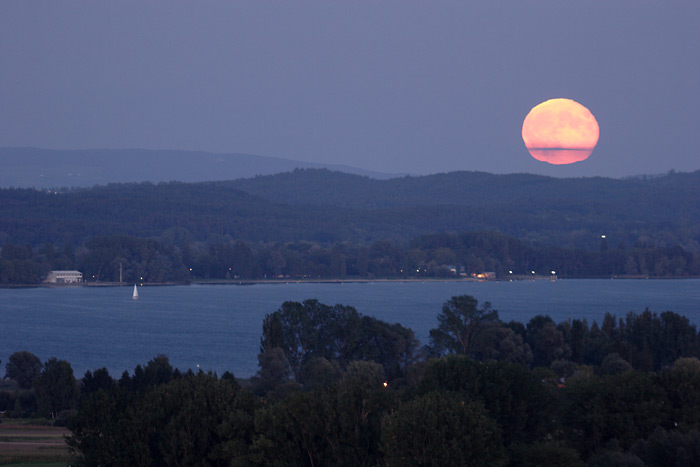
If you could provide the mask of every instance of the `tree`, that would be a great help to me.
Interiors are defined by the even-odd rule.
[[[339,453],[342,448],[342,428],[338,422],[339,414],[337,387],[327,390],[316,389],[308,392],[296,392],[275,404],[262,407],[255,414],[255,430],[257,435],[252,447],[253,460],[259,465],[298,465],[302,466],[337,465],[342,458]]]
[[[484,363],[473,360],[461,355],[453,355],[429,361],[419,388],[421,393],[436,391],[449,391],[460,392],[469,400],[481,401],[491,417],[499,424],[506,445],[516,441],[528,443],[541,438],[550,432],[555,406],[554,396],[543,383],[542,379],[522,365],[507,362]]]
[[[662,371],[658,375],[660,384],[666,391],[671,406],[673,425],[683,430],[693,430],[700,431],[700,361],[696,358],[680,358],[674,363],[673,368]]]
[[[605,357],[605,358],[601,364],[600,369],[601,374],[608,375],[623,373],[629,371],[633,369],[631,365],[625,360],[616,353],[612,353]]]
[[[486,302],[478,309],[478,301],[473,297],[466,295],[453,297],[444,304],[438,318],[439,324],[438,328],[430,330],[431,350],[435,355],[441,355],[446,352],[463,354],[471,357],[474,344],[475,336],[489,325],[498,322],[498,314],[496,310],[492,310],[489,302]]]
[[[563,334],[554,323],[549,316],[538,315],[530,320],[527,325],[527,341],[532,350],[534,359],[534,365],[549,367],[553,361],[563,358],[567,358],[570,354],[570,348],[566,343]]]
[[[148,362],[144,370],[145,383],[148,385],[155,386],[168,383],[173,378],[173,369],[169,362],[167,355],[159,354]]]
[[[248,449],[253,439],[253,415],[256,405],[255,400],[250,393],[242,391],[229,380],[219,380],[214,374],[192,373],[154,388],[145,397],[141,405],[143,420],[143,433],[150,438],[150,445],[153,458],[161,461],[163,465],[202,465],[217,466],[240,465],[247,459]]]
[[[263,322],[263,333],[260,349],[262,355],[276,348],[282,349],[296,381],[301,379],[300,371],[310,361],[315,358],[324,358],[330,361],[336,361],[342,370],[353,360],[368,360],[380,363],[389,377],[400,376],[412,362],[417,343],[413,331],[398,324],[389,324],[375,318],[361,315],[353,307],[340,305],[330,306],[309,298],[303,302],[285,302],[278,311],[266,316]],[[260,364],[271,361],[266,357],[259,359]]]
[[[109,374],[107,368],[102,368],[94,371],[94,373],[89,370],[87,370],[80,384],[80,390],[83,397],[98,391],[99,390],[110,391],[115,387],[115,383],[113,379]]]
[[[6,365],[6,377],[15,380],[22,389],[27,389],[31,388],[34,382],[41,372],[42,366],[41,360],[35,355],[27,351],[14,352],[10,357]]]
[[[484,328],[483,332],[475,336],[475,341],[473,349],[473,356],[480,360],[492,360],[512,362],[527,365],[531,363],[533,359],[532,352],[529,345],[525,343],[522,336],[516,333],[510,327],[499,324],[492,324]]]
[[[41,373],[34,383],[36,394],[38,408],[41,413],[55,418],[60,411],[74,409],[76,405],[79,395],[79,390],[70,364],[66,361],[62,360],[58,360],[54,357],[44,363],[44,367]]]
[[[447,392],[430,392],[404,404],[387,418],[382,431],[382,440],[387,466],[434,465],[453,465],[490,466],[502,464],[505,459],[499,427],[489,416],[483,406],[457,393]]]
[[[573,378],[568,381],[563,393],[566,403],[563,409],[563,422],[567,439],[586,457],[595,450],[603,448],[609,441],[616,440],[623,449],[628,449],[636,439],[648,437],[657,426],[668,426],[673,413],[673,409],[664,388],[658,384],[655,375],[634,371],[628,371],[624,373],[596,378]]]
[[[336,361],[330,361],[322,357],[317,357],[312,359],[303,366],[300,373],[300,383],[306,388],[326,388],[338,384],[343,374],[341,369]]]
[[[700,432],[694,430],[684,433],[677,431],[668,431],[658,426],[650,437],[645,440],[639,440],[633,445],[630,451],[640,458],[647,466],[654,467],[672,467],[695,466],[700,465]]]
[[[511,460],[510,467],[536,467],[545,465],[549,467],[584,467],[585,465],[581,460],[577,452],[563,443],[550,441],[546,441],[525,445],[516,445],[510,448],[511,454]]]
[[[248,450],[253,440],[253,414],[256,408],[256,399],[229,379],[217,379],[215,375],[202,373],[189,373],[166,384],[148,387],[145,392],[129,392],[120,387],[110,391],[97,391],[87,398],[70,426],[72,435],[67,441],[72,451],[77,454],[82,465],[129,466],[173,465],[214,466],[248,465]]]
[[[571,349],[571,360],[577,363],[583,363],[585,356],[585,338],[588,332],[588,326],[585,320],[574,319],[571,324],[570,331],[568,335],[568,343]]]
[[[380,454],[380,433],[382,421],[391,404],[392,393],[384,385],[384,372],[382,366],[373,362],[354,362],[348,364],[346,372],[339,384],[316,385],[313,389],[295,392],[273,405],[268,405],[257,412],[255,422],[258,436],[254,443],[255,461],[262,465],[307,465],[370,466],[379,464]],[[314,360],[315,365],[323,360]]]
[[[259,394],[265,394],[288,385],[291,381],[292,372],[290,365],[282,348],[278,347],[263,350],[258,356],[259,365],[260,369],[255,377],[256,387],[255,392]]]

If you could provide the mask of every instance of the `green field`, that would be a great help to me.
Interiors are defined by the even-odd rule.
[[[21,466],[64,467],[70,464],[71,456],[65,443],[64,437],[70,433],[66,428],[50,426],[41,420],[26,420],[4,419],[0,425],[0,466]]]

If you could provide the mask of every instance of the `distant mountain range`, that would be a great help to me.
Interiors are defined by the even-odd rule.
[[[198,151],[127,149],[61,150],[31,148],[6,148],[0,148],[0,188],[17,187],[51,188],[68,187],[88,187],[108,184],[150,181],[155,183],[172,181],[193,182],[228,180],[287,172],[299,168],[323,168],[380,179],[387,179],[399,175],[368,171],[350,166],[314,163],[236,153],[220,154]]]

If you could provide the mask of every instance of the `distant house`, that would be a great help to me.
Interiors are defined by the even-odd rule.
[[[44,282],[51,283],[61,284],[78,283],[82,282],[83,278],[83,274],[79,271],[71,270],[56,270],[50,272],[46,278]]]
[[[472,273],[471,276],[478,279],[485,280],[492,280],[496,279],[496,273],[494,272],[484,272],[482,273]]]

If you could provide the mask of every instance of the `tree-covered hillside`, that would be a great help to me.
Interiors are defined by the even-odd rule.
[[[95,236],[121,234],[144,237],[158,236],[175,228],[195,240],[206,240],[213,235],[226,235],[236,240],[259,242],[315,241],[327,244],[338,242],[364,243],[380,240],[405,242],[419,235],[438,232],[497,231],[525,240],[565,247],[597,249],[603,234],[611,246],[642,243],[668,247],[680,246],[691,251],[700,250],[700,173],[674,174],[647,180],[640,179],[620,180],[600,178],[562,179],[529,175],[497,175],[469,172],[459,172],[421,177],[409,177],[380,181],[353,175],[314,169],[237,181],[200,183],[120,184],[55,192],[26,189],[0,189],[0,244],[7,242],[36,245],[50,241],[62,245],[68,238],[77,244]]]
[[[221,186],[231,186],[270,200],[299,205],[330,205],[364,209],[435,205],[457,205],[478,206],[486,204],[526,203],[544,203],[551,206],[580,201],[612,204],[627,204],[639,199],[657,200],[656,203],[696,203],[687,196],[700,194],[700,171],[689,173],[671,173],[659,177],[618,179],[597,177],[579,178],[558,178],[528,174],[516,174],[498,175],[488,173],[460,171],[415,177],[411,176],[381,180],[345,173],[326,170],[298,169],[292,172],[221,182],[217,182]]]

